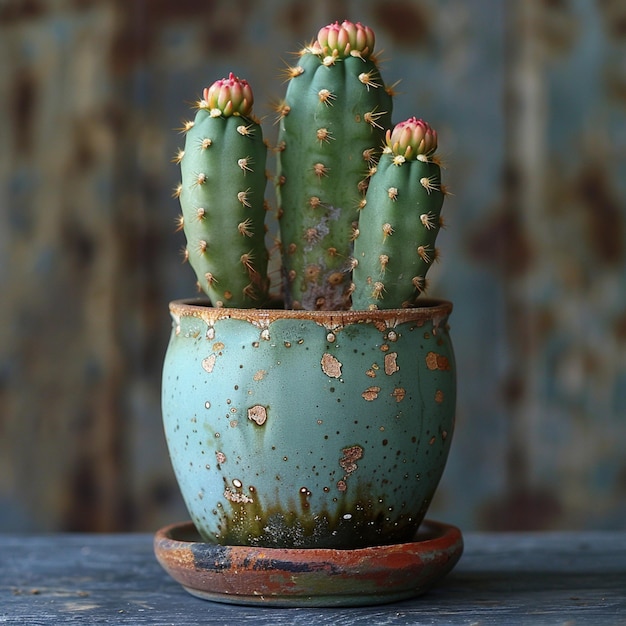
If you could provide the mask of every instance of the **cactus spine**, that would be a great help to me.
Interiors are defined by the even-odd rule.
[[[226,306],[243,308],[260,306],[266,301],[268,288],[267,269],[267,252],[265,246],[265,214],[264,193],[267,180],[265,170],[267,150],[260,125],[252,116],[253,94],[247,82],[231,75],[226,79],[222,79],[205,89],[193,122],[185,126],[186,137],[184,150],[177,159],[180,163],[182,182],[177,191],[182,209],[181,223],[187,240],[185,254],[196,274],[199,286],[210,298],[214,306]]]
[[[367,27],[345,21],[321,28],[316,42],[302,51],[297,65],[288,71],[290,80],[284,104],[280,108],[280,119],[277,188],[285,281],[285,298],[287,307],[332,310],[348,308],[351,289],[350,275],[353,231],[367,186],[369,173],[379,156],[386,128],[390,127],[392,99],[383,82],[373,54],[375,34]]]
[[[386,145],[376,171],[371,178],[366,197],[366,204],[360,213],[358,237],[355,242],[353,278],[354,282],[353,305],[355,309],[396,308],[415,306],[417,297],[426,289],[426,272],[439,255],[434,242],[440,228],[440,216],[445,190],[441,185],[440,168],[435,152],[437,148],[437,134],[427,123],[413,117],[397,125],[386,133]]]

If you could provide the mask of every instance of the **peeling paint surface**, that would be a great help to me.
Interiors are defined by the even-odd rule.
[[[202,368],[208,373],[212,373],[216,361],[217,355],[213,354],[208,357],[204,358],[202,361]]]
[[[267,410],[264,406],[256,405],[248,409],[247,413],[250,420],[254,422],[259,426],[264,425],[267,420]]]
[[[370,402],[376,400],[381,390],[381,388],[377,386],[371,386],[364,390],[361,395],[366,401]]]
[[[340,361],[335,357],[330,354],[326,353],[322,356],[321,363],[322,371],[328,376],[334,378],[341,378],[341,369],[342,365]]]
[[[395,372],[399,371],[399,367],[397,363],[397,356],[398,356],[396,352],[392,352],[385,355],[384,361],[384,365],[385,373],[389,376],[393,375]]]
[[[433,352],[429,352],[426,356],[426,364],[429,370],[449,370],[450,366],[449,362],[446,356]]]

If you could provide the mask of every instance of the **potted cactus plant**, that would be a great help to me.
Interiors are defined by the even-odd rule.
[[[165,432],[173,466],[193,524],[173,526],[156,533],[157,556],[172,575],[194,594],[225,601],[324,604],[371,603],[415,595],[454,565],[463,545],[458,529],[423,520],[446,463],[454,425],[455,403],[455,365],[447,322],[452,307],[449,302],[425,300],[426,273],[438,257],[435,245],[445,191],[441,180],[436,131],[416,117],[392,125],[393,90],[384,84],[374,52],[374,32],[368,27],[346,21],[325,26],[287,71],[289,83],[284,100],[277,107],[279,125],[275,180],[280,236],[281,278],[277,295],[268,276],[266,166],[269,149],[254,113],[251,84],[231,74],[205,88],[193,121],[185,124],[185,145],[176,158],[183,176],[176,193],[183,211],[179,222],[187,241],[185,253],[208,300],[175,301],[169,306],[174,325],[164,365],[162,400]],[[327,578],[328,567],[342,576]]]

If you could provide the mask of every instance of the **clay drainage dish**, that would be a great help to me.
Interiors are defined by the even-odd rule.
[[[325,606],[360,606],[380,604],[411,598],[422,594],[452,570],[463,552],[463,540],[459,528],[426,519],[421,526],[413,542],[348,550],[308,548],[266,548],[246,546],[226,546],[203,542],[192,523],[186,522],[164,527],[155,534],[154,548],[157,559],[165,570],[191,594],[200,598],[219,602],[250,605],[320,607]]]

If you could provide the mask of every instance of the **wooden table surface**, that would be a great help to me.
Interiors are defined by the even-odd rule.
[[[443,624],[488,625],[493,624],[626,625],[626,531],[611,532],[533,533],[494,534],[488,533],[465,533],[465,551],[455,570],[442,582],[425,595],[410,601],[365,608],[315,609],[252,607],[216,603],[192,597],[163,571],[153,556],[152,536],[148,534],[94,535],[78,534],[38,535],[0,534],[0,624],[40,625],[72,623],[193,626],[197,624],[236,625],[377,626],[403,624]]]

